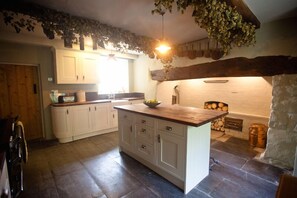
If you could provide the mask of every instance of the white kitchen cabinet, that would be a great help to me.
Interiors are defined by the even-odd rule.
[[[138,99],[136,100],[131,100],[130,99],[129,104],[138,104],[143,103],[144,99]]]
[[[133,114],[127,113],[129,112],[120,111],[118,115],[119,117],[119,122],[121,123],[119,126],[119,137],[120,141],[119,142],[120,146],[121,146],[131,152],[134,152],[135,140],[135,131],[134,127]]]
[[[147,111],[145,106],[127,106],[117,107],[119,115],[119,142],[120,150],[126,153],[147,166],[179,187],[184,189],[185,194],[191,190],[208,175],[209,171],[210,134],[210,121],[207,123],[200,126],[196,127],[156,118],[153,116],[148,116],[141,113],[134,113],[133,110],[138,111]]]
[[[110,127],[113,128],[118,128],[118,113],[116,109],[114,109],[114,106],[126,105],[130,104],[128,100],[117,100],[119,101],[115,101],[111,102],[110,120]]]
[[[176,135],[172,133],[174,129],[172,129],[175,125],[179,128],[185,128],[183,127],[179,127],[178,124],[172,124],[169,122],[159,120],[158,122],[158,126],[160,126],[160,124],[164,122],[166,123],[170,123],[170,124],[166,124],[167,130],[165,131],[159,129],[157,132],[157,137],[158,141],[157,146],[157,166],[168,172],[178,178],[182,180],[184,179],[185,161],[186,152],[185,147],[186,142],[184,137]],[[179,131],[179,133],[185,133],[185,130],[181,130],[183,131]]]
[[[57,107],[59,108],[52,107],[51,110],[52,117],[52,121],[53,131],[57,139],[62,143],[72,141],[72,133],[73,135],[72,128],[72,123],[71,108],[69,107]]]
[[[139,115],[134,117],[135,123],[136,138],[135,141],[136,141],[135,148],[135,153],[140,157],[154,164],[155,164],[156,159],[154,143],[154,137],[155,131],[154,133],[155,127],[155,122],[153,118],[146,116]]]
[[[92,130],[91,120],[92,118],[91,109],[91,105],[79,105],[77,106],[73,106],[72,109],[72,114],[73,118],[72,122],[73,128],[73,136],[80,135],[91,132]]]
[[[109,120],[110,114],[110,103],[101,103],[97,104],[94,104],[90,106],[92,115],[91,120],[92,131],[94,131],[108,129],[110,126],[109,121],[110,123],[110,118]]]
[[[111,115],[110,120],[110,127],[113,128],[117,128],[118,126],[118,114],[117,110],[113,109],[112,109],[110,113],[110,117]]]
[[[81,53],[80,56],[79,60],[79,64],[81,68],[82,82],[84,84],[94,84],[98,82],[98,76],[97,78],[99,63],[99,55],[97,54],[85,53]]]
[[[94,104],[75,105],[66,107],[62,106],[52,106],[51,108],[52,114],[52,118],[53,132],[57,139],[62,143],[69,142],[75,140],[115,131],[115,129],[110,126],[110,112],[111,107],[110,103],[98,103]]]
[[[97,74],[99,62],[99,56],[95,54],[70,50],[65,50],[55,49],[56,67],[56,80],[57,84],[93,84],[97,83]]]

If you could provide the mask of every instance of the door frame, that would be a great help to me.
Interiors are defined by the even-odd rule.
[[[42,84],[40,68],[40,64],[35,64],[21,63],[3,62],[0,61],[0,65],[14,65],[25,66],[36,67],[37,69],[37,76],[39,87],[39,91],[38,95],[40,107],[41,120],[42,138],[45,138],[45,120],[44,116],[43,101],[42,88]]]

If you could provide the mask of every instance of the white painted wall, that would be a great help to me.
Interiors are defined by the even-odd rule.
[[[198,79],[175,81],[156,82],[151,80],[150,75],[150,70],[162,69],[162,64],[157,60],[153,60],[144,55],[134,61],[134,67],[138,75],[134,75],[134,80],[138,84],[134,87],[135,91],[144,92],[147,98],[154,97],[170,105],[173,92],[173,87],[179,84],[180,96],[180,104],[186,106],[203,107],[204,102],[210,100],[218,100],[229,104],[229,116],[238,118],[244,120],[243,133],[239,133],[232,130],[226,130],[226,133],[241,138],[248,139],[248,128],[251,123],[259,122],[268,125],[268,121],[270,114],[270,109],[272,93],[271,77],[255,77],[233,78],[214,78],[217,79],[225,79],[230,80],[226,83],[218,84],[207,84],[203,82],[204,79]],[[238,48],[233,48],[229,55],[222,58],[223,59],[238,57],[242,57],[253,58],[258,56],[279,55],[297,56],[297,37],[296,18],[278,21],[261,25],[261,28],[257,30],[256,36],[257,42],[254,46]],[[176,67],[183,67],[201,63],[215,61],[211,59],[202,57],[191,60],[187,58],[175,58],[172,65]]]

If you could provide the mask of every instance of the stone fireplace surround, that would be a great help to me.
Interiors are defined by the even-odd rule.
[[[225,129],[225,133],[240,138],[245,139],[249,139],[249,128],[252,123],[261,123],[269,126],[267,137],[267,146],[265,152],[261,155],[260,160],[278,166],[290,169],[294,167],[295,154],[297,143],[297,74],[282,74],[273,76],[271,80],[272,82],[272,100],[270,94],[269,100],[267,105],[270,105],[270,115],[266,116],[257,115],[253,115],[250,113],[231,112],[234,106],[230,105],[230,111],[227,117],[231,117],[243,120],[243,127],[242,132],[236,131],[229,129]],[[159,98],[160,93],[164,93],[166,89],[169,90],[168,85],[164,87],[162,83],[158,85],[157,94],[159,100],[170,103],[171,100],[166,101],[166,98]],[[167,81],[166,83],[173,87],[177,84],[181,85],[181,96],[183,93],[183,88],[182,83],[175,81]],[[185,98],[181,97],[181,105],[191,105],[189,101],[184,102]],[[191,91],[190,95],[195,98],[195,91]],[[204,108],[203,105],[199,107],[200,101],[199,104],[193,106]],[[250,100],[247,97],[242,100]],[[268,93],[271,94],[271,89]],[[269,106],[267,106],[268,110]]]
[[[297,75],[277,75],[272,77],[272,95],[271,112],[269,120],[269,126],[267,138],[267,143],[265,152],[262,155],[260,159],[273,164],[284,167],[289,168],[294,167],[294,163],[295,155],[297,144]]]

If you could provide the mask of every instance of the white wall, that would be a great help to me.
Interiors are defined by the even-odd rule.
[[[175,81],[156,82],[151,80],[150,75],[150,71],[160,69],[162,69],[162,64],[157,60],[153,60],[144,55],[138,58],[134,63],[134,67],[138,74],[134,76],[134,81],[137,82],[134,91],[145,92],[146,97],[156,97],[165,103],[170,104],[174,86],[179,84],[180,96],[180,104],[186,106],[203,107],[204,102],[209,100],[222,101],[229,104],[230,112],[229,116],[238,118],[244,120],[243,133],[227,129],[225,133],[242,138],[248,139],[248,128],[251,123],[258,122],[267,125],[270,113],[271,97],[272,94],[271,77],[255,77],[233,78],[214,78],[217,79],[225,79],[230,80],[226,83],[207,84],[203,82],[204,79],[198,79]],[[288,19],[260,25],[262,27],[256,31],[256,37],[257,43],[253,46],[239,48],[235,47],[231,50],[230,54],[222,58],[223,59],[238,57],[242,57],[253,58],[258,56],[279,55],[297,56],[297,37],[296,18]],[[203,57],[192,60],[184,58],[175,58],[172,65],[176,67],[183,67],[213,61],[212,59]]]
[[[135,85],[133,90],[145,93],[147,97],[152,98],[157,93],[156,97],[165,101],[171,101],[172,91],[174,84],[180,84],[181,104],[191,106],[201,107],[204,101],[210,99],[216,100],[221,99],[230,105],[232,111],[240,113],[255,114],[261,116],[269,116],[269,107],[271,103],[271,77],[257,78],[222,78],[230,81],[224,84],[207,84],[203,83],[203,79],[185,80],[174,82],[160,82],[152,81],[150,75],[150,71],[160,69],[162,69],[162,64],[157,60],[149,59],[145,54],[134,61],[135,74],[134,79]],[[259,56],[276,55],[284,55],[297,56],[297,38],[296,18],[278,21],[261,25],[261,28],[257,30],[256,35],[257,42],[254,46],[238,48],[233,48],[229,54],[221,59],[226,59],[236,57],[246,57],[251,58]],[[176,67],[182,67],[207,62],[213,61],[212,59],[203,57],[192,60],[185,58],[175,58],[172,65]]]

